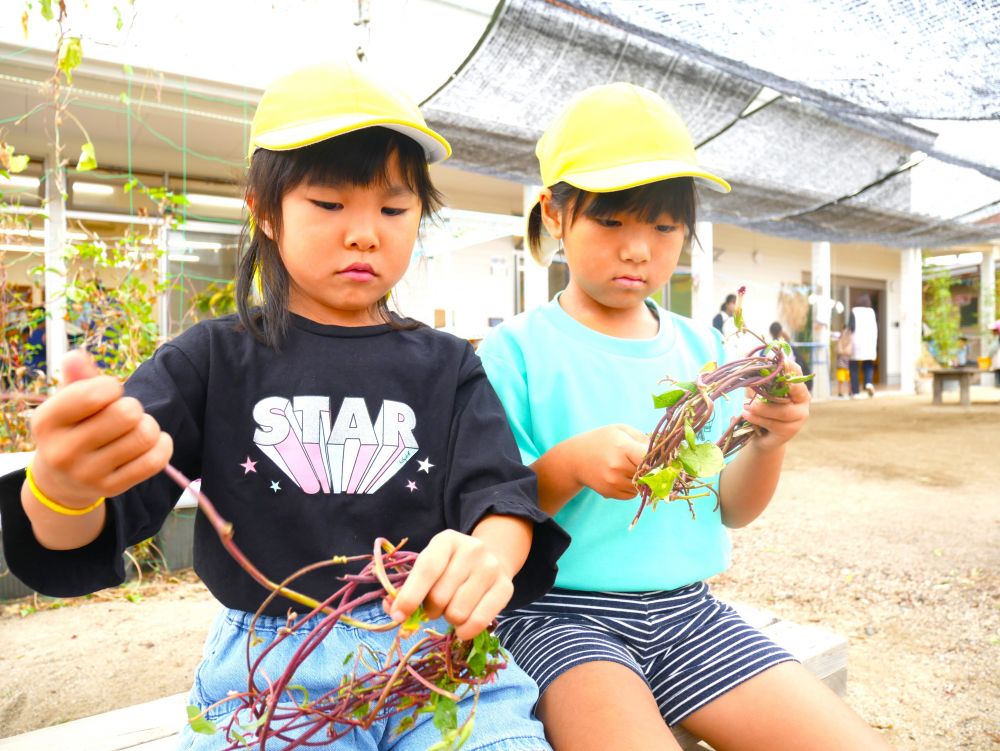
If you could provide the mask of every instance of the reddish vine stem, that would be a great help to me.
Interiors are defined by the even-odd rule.
[[[669,466],[676,458],[689,428],[697,434],[710,421],[715,409],[715,401],[735,391],[746,390],[752,398],[761,398],[773,402],[787,401],[785,348],[779,343],[767,341],[743,328],[762,343],[744,357],[702,372],[675,402],[666,409],[650,436],[647,451],[633,478],[640,497],[640,505],[631,524],[635,525],[646,507],[653,502],[653,489],[639,480],[662,467]],[[714,493],[718,504],[718,493],[712,484],[704,482],[682,470],[674,482],[668,500],[686,500],[694,518],[693,499]],[[733,419],[717,444],[725,458],[739,451],[759,429],[740,417]],[[705,489],[704,493],[693,495],[692,490]]]
[[[400,722],[400,733],[414,723],[419,712],[439,709],[443,702],[457,702],[465,691],[472,690],[478,699],[478,690],[506,666],[498,642],[487,629],[470,643],[458,639],[452,630],[444,634],[425,627],[417,641],[404,650],[403,644],[419,627],[420,617],[412,618],[399,629],[381,666],[370,667],[368,663],[381,661],[361,646],[353,659],[353,668],[336,688],[318,697],[307,697],[305,690],[293,684],[296,671],[339,622],[376,632],[397,628],[397,624],[375,625],[354,620],[347,614],[361,606],[395,596],[418,556],[380,537],[375,541],[372,555],[337,557],[306,566],[277,584],[256,568],[233,541],[233,526],[218,513],[210,500],[171,464],[164,470],[181,487],[190,490],[227,551],[269,594],[253,617],[246,649],[248,676],[247,691],[235,693],[192,717],[192,724],[205,724],[204,715],[216,705],[234,703],[224,728],[229,751],[254,745],[264,748],[268,739],[287,743],[287,749],[326,744],[349,733],[354,727],[367,728],[377,721],[406,712],[413,713]],[[362,560],[369,561],[359,573],[340,576],[343,586],[321,602],[290,588],[295,579],[323,568]],[[304,616],[289,612],[286,626],[279,629],[277,637],[254,656],[254,647],[260,644],[255,630],[260,616],[278,595],[309,607]],[[277,679],[267,678],[262,667],[265,660],[287,638],[296,633],[307,632]],[[441,731],[445,738],[460,741],[471,729],[472,713],[462,726]]]

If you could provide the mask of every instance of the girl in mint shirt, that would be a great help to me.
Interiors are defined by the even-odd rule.
[[[563,246],[571,275],[567,288],[548,304],[505,323],[481,344],[478,354],[503,404],[524,460],[538,475],[540,503],[572,536],[551,594],[503,618],[498,633],[517,661],[540,685],[538,714],[556,751],[664,749],[679,748],[668,727],[679,724],[717,749],[885,749],[882,739],[784,650],[744,622],[734,610],[712,596],[703,580],[725,570],[730,557],[726,527],[743,527],[762,513],[775,491],[787,443],[809,418],[809,393],[801,383],[793,385],[789,402],[741,404],[738,398],[717,401],[714,419],[703,429],[701,438],[715,441],[739,413],[762,429],[715,480],[721,503],[711,496],[695,502],[694,520],[686,504],[664,503],[628,531],[635,509],[636,489],[631,481],[659,416],[651,397],[661,379],[692,380],[706,363],[726,359],[719,332],[664,310],[648,297],[667,284],[695,228],[695,181],[728,192],[728,183],[699,166],[685,125],[665,101],[646,89],[620,83],[586,89],[569,103],[544,133],[536,148],[544,188],[529,218],[529,244],[536,260],[547,266],[552,257],[541,250],[541,225]]]

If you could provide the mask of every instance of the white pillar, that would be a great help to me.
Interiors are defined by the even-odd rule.
[[[697,241],[692,243],[691,250],[692,300],[692,311],[691,316],[694,321],[709,325],[721,302],[715,298],[714,279],[714,256],[713,223],[705,221],[696,223],[695,231],[697,236]]]
[[[901,251],[900,268],[900,314],[899,318],[900,364],[900,389],[902,393],[914,393],[916,389],[917,364],[921,353],[923,284],[922,275],[922,252],[920,248],[908,248]]]
[[[816,399],[828,399],[831,393],[830,374],[830,324],[832,307],[834,303],[831,293],[831,247],[829,242],[823,241],[811,243],[811,273],[813,292],[812,319],[813,323],[811,335],[812,341],[817,346],[813,347],[813,370],[814,374],[812,396]]]
[[[985,328],[996,319],[996,310],[995,306],[996,294],[996,272],[998,257],[1000,253],[1000,246],[994,246],[991,250],[983,252],[980,270],[979,316],[981,340],[980,354],[984,355],[988,352],[991,343],[997,334]]]
[[[547,267],[543,267],[535,261],[529,249],[526,236],[524,241],[523,280],[523,310],[529,310],[549,302],[549,276]],[[530,211],[537,201],[538,195],[541,188],[536,185],[523,187],[523,215],[526,221]],[[543,229],[542,234],[542,245],[556,242],[548,236]]]
[[[45,270],[44,277],[46,320],[45,326],[46,364],[47,373],[50,379],[60,379],[62,363],[68,348],[66,329],[66,270],[65,250],[67,235],[65,209],[65,176],[56,151],[51,149],[45,163],[45,181],[46,217],[44,226],[45,234]]]

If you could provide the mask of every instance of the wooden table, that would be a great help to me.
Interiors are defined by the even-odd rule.
[[[940,405],[942,401],[943,386],[946,381],[957,380],[960,386],[960,405],[967,406],[971,405],[970,390],[973,377],[979,377],[980,371],[976,368],[950,368],[948,369],[939,369],[931,371],[933,378],[933,404]]]

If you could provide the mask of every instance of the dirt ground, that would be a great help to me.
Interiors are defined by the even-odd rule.
[[[848,702],[897,749],[1000,749],[1000,392],[985,389],[974,392],[977,403],[966,409],[954,403],[933,407],[928,398],[881,394],[875,398],[814,404],[812,420],[790,448],[785,473],[772,506],[756,524],[733,533],[734,553],[731,571],[712,582],[718,595],[769,609],[787,619],[820,624],[850,637]],[[0,606],[0,737],[187,690],[216,604],[189,573],[172,581],[107,591],[91,598],[51,603],[22,600]]]

